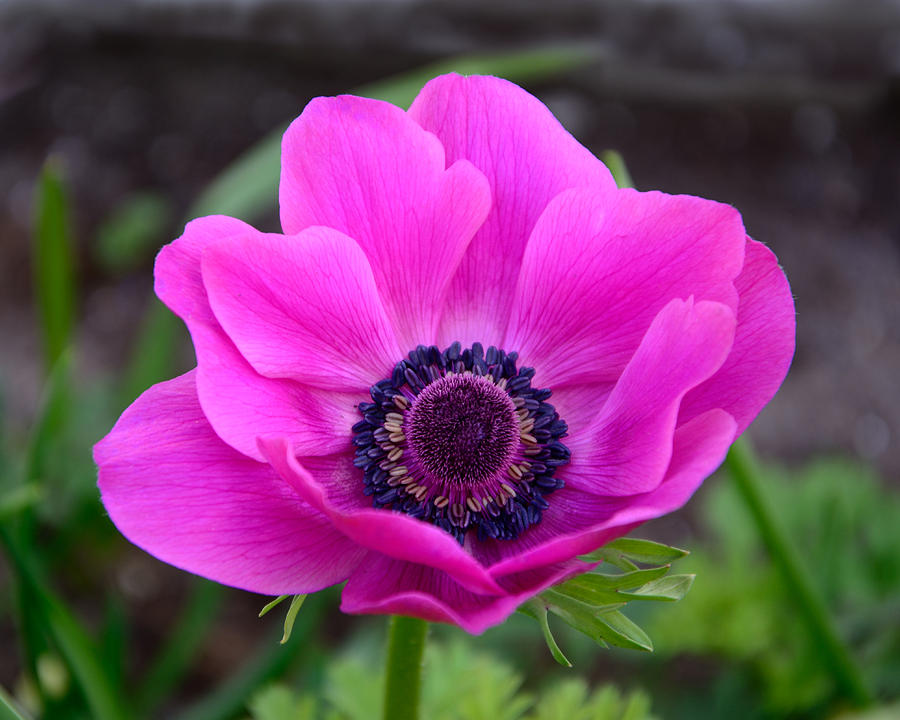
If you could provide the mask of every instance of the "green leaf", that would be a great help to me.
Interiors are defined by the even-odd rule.
[[[258,617],[262,617],[288,597],[290,595],[281,595],[276,598],[268,603],[263,607],[259,613]]]
[[[67,200],[61,170],[57,161],[52,158],[45,163],[37,184],[35,208],[35,229],[33,243],[33,261],[34,283],[44,340],[45,366],[49,369],[54,367],[69,341],[74,318],[75,288],[73,253]]]
[[[584,602],[594,605],[617,604],[624,604],[629,599],[622,591],[626,589],[640,588],[646,584],[663,577],[670,569],[670,565],[664,565],[659,567],[613,575],[589,572],[575,577],[553,588],[554,589]]]
[[[652,650],[652,643],[645,633],[617,610],[607,610],[598,614],[594,607],[551,589],[544,592],[539,597],[546,605],[549,611],[557,615],[570,625],[602,645],[609,644],[621,647],[646,651]]]
[[[533,599],[520,606],[519,611],[537,620],[541,628],[545,641],[550,652],[554,659],[561,665],[567,667],[572,667],[572,664],[560,649],[555,639],[549,626],[547,608],[537,599]]]
[[[621,647],[637,649],[650,652],[654,649],[651,639],[640,627],[619,611],[604,612],[597,616],[597,620],[606,625],[610,630],[612,634],[605,635],[604,639],[611,644]]]
[[[284,622],[284,633],[280,643],[283,644],[287,643],[290,638],[297,615],[307,596],[306,594],[298,594],[293,597]]]
[[[620,595],[629,599],[640,600],[675,601],[682,599],[689,590],[695,578],[695,574],[678,574],[664,577],[650,582],[630,592],[621,592]]]
[[[585,604],[551,589],[543,592],[538,596],[549,611],[558,616],[565,622],[586,635],[602,646],[606,647],[602,624],[598,622],[591,607]]]
[[[69,412],[70,399],[69,372],[71,364],[71,351],[66,350],[60,355],[50,373],[44,388],[40,411],[30,434],[24,477],[25,482],[36,482],[40,488],[47,469],[49,457],[54,454]]]
[[[93,254],[96,259],[108,272],[117,273],[127,272],[136,268],[156,251],[172,217],[172,208],[168,200],[160,194],[146,192],[133,195],[117,207],[98,229]]]
[[[609,543],[600,549],[580,558],[586,562],[595,562],[604,561],[616,564],[624,562],[627,566],[636,562],[651,565],[658,565],[672,562],[688,555],[688,551],[652,541],[632,538],[620,538]]]

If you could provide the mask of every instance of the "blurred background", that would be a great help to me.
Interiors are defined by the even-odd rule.
[[[12,537],[0,555],[0,684],[39,717],[98,717],[98,707],[129,706],[128,717],[368,718],[373,705],[341,706],[352,688],[376,688],[381,622],[337,614],[334,593],[308,600],[288,647],[277,645],[281,617],[255,618],[266,598],[212,586],[163,565],[127,544],[112,528],[98,501],[90,449],[140,390],[193,365],[185,331],[152,297],[152,257],[196,215],[222,211],[275,231],[278,134],[312,96],[356,92],[407,104],[427,77],[449,69],[505,75],[538,95],[577,138],[596,153],[618,150],[638,188],[700,195],[736,205],[750,234],[772,246],[792,283],[798,314],[797,353],[785,386],[748,432],[766,469],[766,493],[861,670],[879,717],[900,717],[900,627],[900,50],[900,1],[581,0],[476,2],[472,0],[140,0],[100,1],[0,0],[0,521]],[[684,511],[641,528],[637,534],[690,548],[678,570],[699,573],[692,592],[678,605],[634,609],[656,644],[654,655],[598,649],[586,638],[560,630],[576,669],[555,667],[533,622],[521,616],[477,639],[448,628],[436,631],[441,676],[484,702],[433,717],[634,717],[687,718],[831,717],[857,712],[817,650],[729,477],[711,478]],[[597,700],[588,691],[610,682],[620,688]],[[327,697],[315,711],[311,696]]]

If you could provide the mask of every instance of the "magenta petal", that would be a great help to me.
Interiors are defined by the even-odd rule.
[[[504,348],[518,350],[524,361],[537,369],[540,384],[556,388],[568,383],[613,382],[621,373],[653,319],[672,298],[694,297],[697,301],[712,300],[737,309],[737,295],[733,283],[743,264],[745,234],[739,213],[729,206],[689,196],[671,196],[656,192],[617,191],[614,196],[590,190],[570,190],[554,198],[538,221],[526,248]]]
[[[343,591],[341,609],[348,613],[398,614],[416,617],[431,621],[455,624],[472,634],[479,634],[488,628],[504,621],[520,605],[534,595],[588,566],[578,563],[542,568],[541,572],[530,572],[503,578],[505,593],[498,596],[477,595],[463,587],[446,574],[433,568],[373,554],[372,558],[351,577]]]
[[[602,194],[612,192],[616,186],[607,168],[567,132],[540,101],[517,86],[498,78],[445,75],[428,82],[410,108],[409,115],[443,142],[449,164],[461,159],[468,160],[488,178],[493,203],[488,218],[475,236],[453,280],[438,338],[443,347],[457,340],[468,346],[474,341],[499,345],[502,341],[526,242],[540,214],[555,195],[570,187],[590,187]]]
[[[296,451],[303,454],[328,454],[349,447],[350,429],[359,418],[355,408],[359,395],[310,388],[292,381],[266,378],[258,374],[240,354],[221,328],[211,310],[201,275],[201,256],[204,248],[232,237],[240,237],[251,243],[263,236],[251,227],[233,218],[214,216],[191,221],[181,237],[160,251],[155,264],[156,291],[161,300],[188,324],[198,360],[197,377],[198,393],[204,412],[219,436],[233,447],[251,457],[262,460],[255,440],[259,434],[289,437]]]
[[[482,594],[503,594],[501,590],[481,565],[459,545],[453,537],[435,526],[394,511],[366,507],[360,473],[352,464],[352,455],[330,458],[309,458],[318,465],[315,476],[297,461],[284,439],[260,439],[260,449],[274,468],[305,500],[328,516],[337,528],[356,543],[394,558],[428,566],[447,573],[468,590]]]
[[[364,398],[367,388],[390,372],[401,352],[379,298],[370,266],[359,246],[350,238],[330,228],[312,227],[293,237],[263,234],[251,239],[230,237],[205,249],[201,263],[203,279],[215,316],[243,356],[262,375],[291,379],[331,390],[360,392]]]
[[[219,582],[260,593],[275,595],[315,591],[344,580],[357,566],[366,552],[334,529],[329,520],[302,500],[266,465],[249,459],[221,441],[208,423],[198,403],[193,371],[180,377],[151,387],[127,409],[110,433],[94,448],[103,502],[113,522],[130,541],[168,563]]]
[[[566,484],[584,491],[603,496],[631,495],[652,490],[661,482],[671,457],[673,436],[681,400],[686,393],[711,376],[724,363],[733,342],[735,321],[732,311],[722,303],[672,300],[654,319],[634,355],[600,411],[591,431],[565,439],[572,452]]]
[[[699,416],[675,430],[672,458],[663,481],[657,488],[645,494],[623,497],[599,497],[568,488],[556,492],[549,498],[550,504],[540,524],[529,530],[515,543],[486,543],[482,551],[484,562],[489,556],[498,560],[489,566],[491,573],[497,578],[569,559],[590,552],[615,538],[623,535],[639,524],[673,511],[685,504],[705,478],[721,464],[735,436],[737,426],[733,418],[724,411],[716,409]]]
[[[787,373],[794,352],[796,323],[793,299],[787,280],[773,253],[762,244],[748,238],[743,269],[735,281],[740,298],[734,344],[728,359],[714,376],[687,394],[682,404],[679,422],[693,417],[715,407],[726,409],[738,421],[738,434],[743,432],[778,389]]]
[[[295,233],[313,225],[324,225],[341,231],[357,240],[369,259],[384,304],[404,351],[433,342],[440,312],[451,279],[475,231],[482,224],[490,206],[490,192],[485,177],[466,161],[446,167],[442,145],[395,106],[371,99],[343,96],[314,99],[284,135],[280,198],[282,223],[286,233]]]

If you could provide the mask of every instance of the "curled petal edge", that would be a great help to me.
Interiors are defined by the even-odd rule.
[[[397,559],[428,566],[443,571],[468,590],[482,595],[502,595],[506,594],[481,564],[461,547],[453,537],[436,527],[399,513],[374,508],[343,511],[337,508],[329,500],[324,489],[298,461],[291,451],[289,442],[283,438],[258,438],[258,448],[278,474],[307,502],[328,516],[338,530],[362,546]]]

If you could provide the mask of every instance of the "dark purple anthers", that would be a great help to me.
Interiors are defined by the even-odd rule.
[[[563,480],[554,476],[557,468],[569,461],[570,451],[560,440],[567,434],[567,425],[548,401],[551,390],[532,388],[533,367],[516,368],[517,354],[476,343],[465,351],[457,341],[442,352],[435,346],[419,346],[396,365],[390,379],[381,380],[371,388],[372,401],[358,404],[364,419],[354,425],[355,465],[364,471],[364,492],[373,497],[374,507],[393,509],[434,524],[454,535],[461,544],[470,529],[476,529],[478,540],[516,538],[528,527],[539,522],[548,503],[545,497],[563,486]]]

